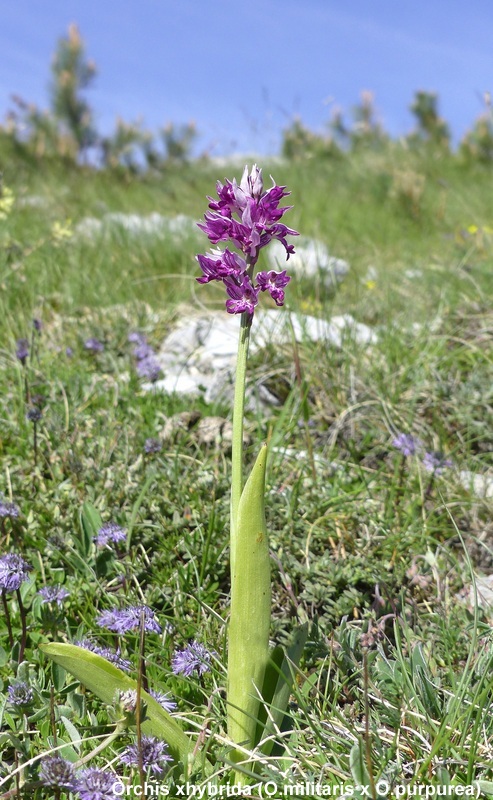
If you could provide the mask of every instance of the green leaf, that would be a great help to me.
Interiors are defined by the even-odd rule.
[[[493,782],[489,781],[481,780],[476,780],[473,785],[478,788],[484,794],[491,796],[493,796]]]
[[[42,652],[73,675],[88,689],[96,695],[106,704],[114,704],[116,691],[137,690],[137,682],[101,656],[74,645],[61,643],[39,645]],[[181,761],[187,769],[192,753],[192,742],[177,723],[150,694],[142,690],[142,697],[147,706],[147,718],[142,724],[142,732],[155,736],[167,742],[171,754],[176,761]]]
[[[370,781],[369,774],[368,774],[364,752],[364,746],[362,741],[358,741],[352,746],[350,753],[350,769],[351,775],[355,784],[361,786],[370,786]]]
[[[80,514],[81,526],[81,531],[82,535],[79,549],[82,555],[87,556],[89,555],[94,540],[99,530],[103,525],[101,517],[97,509],[92,504],[85,502],[82,507]]]
[[[52,666],[53,681],[54,687],[57,692],[60,692],[63,688],[65,684],[66,676],[66,671],[59,663],[54,663]]]
[[[80,733],[76,727],[67,717],[62,715],[60,719],[65,728],[66,731],[72,742],[75,749],[80,753],[80,746],[82,738]]]
[[[259,722],[257,729],[256,744],[262,738],[269,738],[262,747],[262,752],[266,755],[270,754],[275,742],[273,736],[277,730],[281,729],[285,718],[294,679],[294,668],[298,666],[304,649],[308,633],[308,625],[304,624],[295,630],[292,641],[286,653],[281,647],[276,647],[272,653],[265,674],[262,696],[265,703],[260,711]]]
[[[269,659],[269,640],[271,609],[270,566],[269,548],[264,509],[264,494],[267,447],[263,445],[241,495],[236,520],[236,540],[233,572],[231,578],[231,612],[229,628],[228,679],[227,699],[228,705],[228,734],[233,741],[250,749],[254,746],[259,712],[260,694],[263,685],[265,669]]]

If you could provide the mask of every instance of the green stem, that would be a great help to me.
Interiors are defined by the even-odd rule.
[[[234,563],[236,540],[236,525],[239,503],[243,487],[243,433],[246,377],[246,372],[252,316],[244,312],[241,316],[236,369],[234,401],[233,412],[232,461],[231,494],[231,552],[230,556],[231,562],[231,575],[234,576]]]

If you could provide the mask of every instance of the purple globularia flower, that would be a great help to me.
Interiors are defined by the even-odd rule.
[[[20,514],[20,509],[16,504],[4,501],[1,497],[0,500],[0,519],[8,518],[12,519],[14,518],[18,518]]]
[[[80,800],[112,800],[123,795],[119,789],[124,788],[119,779],[113,772],[95,767],[91,767],[80,771],[76,776],[75,789]],[[118,787],[118,792],[115,788]]]
[[[38,406],[32,405],[28,410],[26,414],[26,418],[31,422],[36,423],[40,421],[42,417],[42,410]]]
[[[419,439],[411,435],[412,434],[399,433],[392,442],[392,446],[401,452],[405,456],[411,456],[416,454],[417,450],[421,447],[421,443]]]
[[[442,475],[445,469],[453,466],[453,462],[442,453],[437,451],[433,451],[431,452],[426,452],[423,458],[423,465],[426,470],[433,473],[433,475]]]
[[[46,786],[56,788],[61,788],[69,790],[74,790],[76,786],[75,774],[73,764],[60,756],[52,756],[44,759],[41,765],[39,776],[40,781]]]
[[[150,437],[145,440],[144,448],[144,452],[149,455],[157,453],[161,451],[163,446],[162,442],[158,439]]]
[[[130,343],[139,344],[145,343],[147,340],[146,335],[140,332],[135,331],[130,333],[129,333],[127,338]]]
[[[62,606],[65,599],[69,597],[70,593],[66,589],[59,585],[54,585],[52,586],[46,586],[39,590],[38,593],[43,599],[41,604],[50,603],[56,603],[58,607]]]
[[[65,352],[66,356],[70,359],[73,355],[73,349],[69,346],[67,346]]]
[[[23,582],[29,579],[29,572],[33,569],[22,557],[16,554],[7,554],[0,557],[0,589],[8,592],[18,590]]]
[[[149,632],[161,633],[162,629],[156,618],[152,609],[145,605],[139,606],[131,606],[122,610],[115,609],[101,612],[96,621],[99,626],[106,628],[118,634],[123,634],[132,630],[139,629],[143,615],[144,629]]]
[[[77,640],[74,644],[87,650],[103,657],[108,661],[112,663],[123,671],[129,672],[131,668],[131,662],[121,657],[118,652],[113,651],[112,648],[100,646],[93,642],[87,639]]]
[[[8,686],[7,690],[8,702],[13,706],[18,707],[22,707],[30,705],[34,698],[34,692],[27,682],[21,681]]]
[[[140,377],[153,383],[157,381],[162,371],[159,363],[154,355],[150,355],[137,362],[136,369],[139,376]]]
[[[145,335],[141,333],[135,332],[128,335],[128,340],[136,344],[133,354],[137,362],[136,366],[136,370],[139,377],[152,382],[157,381],[160,376],[162,371],[154,350],[148,343]]]
[[[99,353],[104,351],[104,344],[95,337],[91,337],[84,341],[84,348],[88,351],[94,353]]]
[[[151,689],[148,693],[161,705],[163,709],[169,713],[177,709],[177,703],[171,699],[168,694],[156,691]]]
[[[168,753],[166,743],[152,736],[143,735],[141,739],[141,746],[142,766],[155,774],[160,775],[164,772],[164,764],[173,760]],[[121,763],[126,765],[138,767],[140,763],[138,742],[128,746],[120,758]]]
[[[42,326],[42,321],[38,318],[34,318],[33,321],[33,326],[35,330],[39,333],[41,332],[43,325]]]
[[[26,338],[22,338],[17,340],[16,347],[16,356],[19,361],[24,365],[29,355],[29,342]]]
[[[282,243],[286,251],[286,259],[295,252],[293,245],[287,243],[287,235],[299,234],[278,221],[291,206],[278,208],[280,200],[289,194],[283,186],[274,185],[264,192],[261,170],[254,165],[249,175],[246,166],[239,187],[235,179],[224,184],[217,183],[218,200],[208,197],[210,211],[204,215],[205,222],[198,224],[212,243],[229,242],[241,252],[241,256],[228,249],[213,249],[210,254],[196,256],[203,273],[197,280],[200,284],[215,281],[224,282],[228,296],[226,306],[228,313],[253,315],[258,299],[259,292],[268,291],[278,306],[284,305],[284,289],[290,279],[285,270],[278,273],[274,271],[254,273],[260,250],[275,239]]]
[[[116,543],[126,540],[126,530],[114,522],[109,522],[100,528],[95,539],[97,546],[106,546],[109,542]]]
[[[133,355],[137,361],[141,361],[147,358],[155,356],[155,352],[153,348],[146,342],[142,342],[135,347],[133,351]]]
[[[210,670],[212,656],[216,653],[208,651],[205,646],[195,641],[191,641],[184,649],[176,651],[172,658],[172,670],[174,674],[182,674],[189,678],[195,671],[198,675],[202,675]]]

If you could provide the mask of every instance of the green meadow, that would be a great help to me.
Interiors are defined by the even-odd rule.
[[[267,188],[270,176],[291,191],[286,223],[351,265],[339,285],[327,288],[321,276],[293,278],[286,290],[286,311],[328,319],[346,313],[375,332],[374,344],[360,344],[348,330],[340,347],[304,342],[269,347],[249,360],[248,385],[264,384],[279,400],[278,406],[246,412],[246,464],[251,467],[261,442],[269,442],[266,506],[273,580],[272,643],[288,644],[296,626],[307,625],[307,642],[294,678],[288,709],[270,754],[252,753],[248,783],[270,782],[279,787],[309,785],[305,796],[318,796],[313,786],[353,787],[355,796],[399,796],[397,787],[448,787],[449,794],[477,791],[493,795],[493,611],[478,581],[493,570],[493,434],[493,174],[491,165],[437,148],[390,141],[333,155],[310,154],[260,163]],[[229,516],[230,450],[225,437],[206,442],[198,434],[198,420],[213,416],[231,420],[229,405],[144,390],[127,336],[140,331],[156,351],[175,324],[209,309],[225,314],[223,289],[198,285],[196,254],[208,251],[208,240],[192,223],[201,220],[217,180],[240,178],[244,163],[217,164],[205,158],[138,173],[122,168],[96,170],[54,157],[35,158],[2,133],[0,150],[3,185],[0,206],[0,493],[19,513],[0,516],[1,553],[19,553],[32,568],[18,591],[3,591],[0,621],[0,798],[79,797],[41,784],[38,771],[45,755],[56,752],[71,763],[110,770],[131,788],[142,774],[120,757],[135,737],[132,724],[98,750],[115,726],[116,712],[44,655],[39,645],[88,639],[118,652],[138,675],[144,650],[148,686],[169,695],[202,760],[189,780],[226,788],[230,760],[224,695],[229,595]],[[116,636],[96,624],[101,611],[141,603],[153,609],[163,631]],[[172,671],[172,656],[195,640],[212,653],[209,670],[186,677]],[[158,231],[138,232],[107,220],[119,213],[176,220]],[[127,531],[124,542],[96,544],[97,524],[111,522]],[[184,773],[171,761],[165,774],[148,777],[175,790]],[[39,590],[46,586],[63,587],[68,594],[61,602],[44,602]],[[7,690],[21,682],[33,689],[28,703],[15,703]],[[400,433],[420,441],[415,454],[405,455],[394,443]],[[15,355],[21,338],[28,341],[29,357]],[[103,344],[99,352],[84,345],[91,337]],[[148,438],[160,442],[148,453]]]

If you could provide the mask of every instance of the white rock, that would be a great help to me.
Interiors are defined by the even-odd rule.
[[[207,402],[232,399],[234,388],[234,372],[238,345],[239,317],[221,312],[189,317],[172,330],[163,343],[157,357],[165,375],[163,379],[151,384],[145,384],[143,388],[158,391],[174,392],[185,395],[203,394]],[[338,316],[329,321],[306,315],[290,313],[283,309],[260,310],[256,312],[252,330],[250,352],[255,353],[271,344],[277,345],[290,344],[294,335],[297,341],[325,342],[329,346],[340,347],[345,336],[351,337],[360,344],[369,344],[377,340],[374,332],[367,326],[356,322],[351,315]],[[264,387],[256,387],[262,401],[270,405],[277,402]],[[247,400],[247,407],[254,408],[256,401],[255,393],[251,393]]]
[[[286,254],[284,246],[279,241],[273,241],[269,247],[268,258],[271,269],[279,270],[289,268],[289,273],[301,277],[315,278],[320,275],[325,285],[330,288],[345,277],[350,268],[347,262],[330,255],[325,244],[317,240],[301,236],[294,241],[295,249],[295,254],[290,257],[286,263]]]
[[[146,216],[135,213],[109,212],[100,219],[92,217],[84,217],[75,228],[75,232],[81,236],[88,237],[103,233],[108,230],[115,230],[122,229],[131,235],[140,236],[164,236],[169,235],[179,239],[198,231],[195,220],[185,215],[181,214],[174,217],[166,217],[155,211]]]
[[[477,604],[480,608],[489,609],[493,608],[493,574],[483,576],[475,576],[474,584],[467,586],[468,590],[468,599],[471,606],[473,607]]]
[[[142,388],[146,391],[162,391],[169,394],[175,393],[186,396],[198,396],[201,392],[201,388],[211,380],[206,376],[196,375],[192,375],[184,371],[182,371],[177,374],[169,373],[165,378],[152,383],[143,383]]]
[[[459,479],[462,486],[477,496],[484,498],[493,498],[493,474],[475,473],[465,470],[459,472]]]

